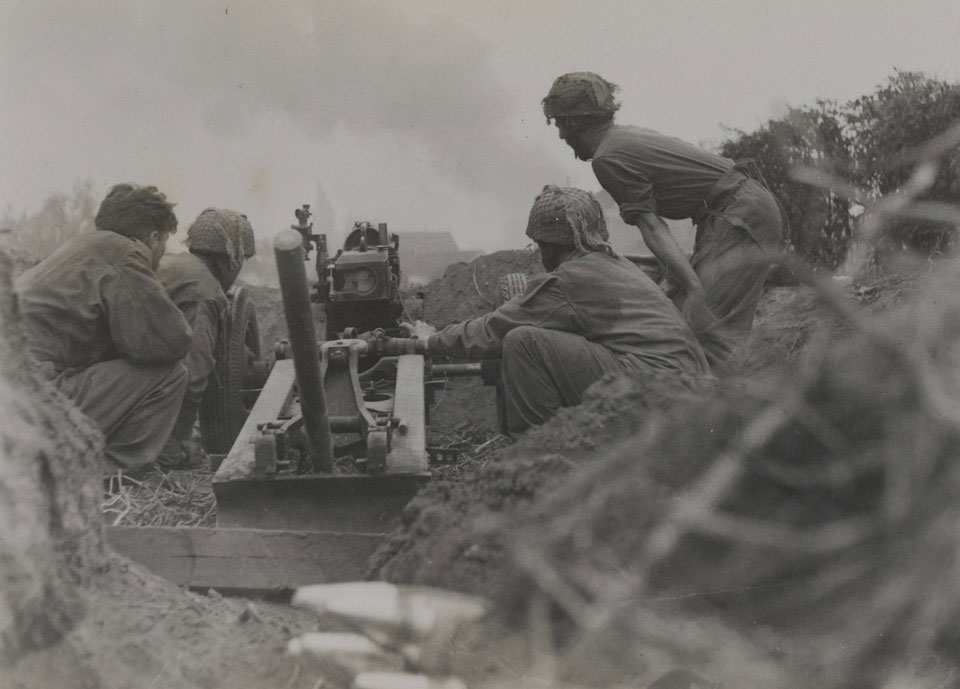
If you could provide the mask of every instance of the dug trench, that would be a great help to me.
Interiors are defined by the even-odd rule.
[[[494,610],[445,664],[469,686],[647,686],[673,669],[694,672],[716,687],[880,686],[888,677],[920,678],[932,687],[954,673],[956,592],[935,583],[953,580],[959,558],[952,528],[960,508],[957,471],[960,316],[956,305],[931,298],[957,286],[956,273],[942,277],[884,277],[841,288],[828,284],[768,289],[758,312],[754,334],[728,375],[717,381],[605,379],[591,389],[584,403],[510,444],[497,437],[489,410],[475,388],[451,389],[435,411],[433,444],[460,444],[463,464],[443,469],[408,507],[388,541],[369,563],[369,578],[482,594]],[[7,417],[20,419],[16,435],[3,428],[2,572],[3,687],[323,687],[321,675],[283,652],[292,637],[317,627],[316,617],[286,606],[179,589],[103,547],[94,476],[98,440],[85,421],[24,374],[13,303],[5,296],[3,390]],[[424,319],[439,326],[486,311],[495,305],[495,275],[538,268],[526,251],[453,266],[425,291]],[[176,509],[181,524],[212,516],[210,503],[154,506],[141,518],[154,524]],[[174,475],[167,483],[181,481],[196,503],[204,500],[204,479]],[[262,313],[276,313],[264,289],[254,296]]]

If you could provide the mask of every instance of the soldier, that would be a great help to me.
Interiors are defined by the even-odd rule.
[[[567,74],[557,78],[542,104],[548,123],[554,119],[561,138],[572,148],[577,158],[590,162],[599,182],[618,204],[623,221],[639,228],[644,242],[665,270],[665,289],[679,305],[701,342],[712,366],[719,367],[749,334],[762,288],[771,264],[768,256],[779,249],[783,227],[780,207],[774,195],[764,185],[744,174],[744,168],[725,158],[650,129],[614,124],[614,115],[620,106],[613,97],[617,86],[590,72]],[[692,219],[697,228],[693,257],[688,261],[663,219]]]
[[[186,384],[186,374],[181,362],[188,350],[192,333],[182,314],[168,296],[155,271],[177,222],[172,205],[157,188],[118,184],[106,194],[95,219],[96,231],[79,234],[17,280],[17,289],[26,344],[40,374],[70,399],[101,428],[105,437],[106,472],[122,469],[131,474],[141,474],[156,458],[172,428]]]
[[[530,212],[526,234],[538,244],[546,274],[532,277],[524,294],[509,301],[485,316],[449,326],[433,334],[421,331],[413,349],[423,352],[468,359],[501,358],[508,428],[514,433],[545,422],[560,408],[578,405],[586,388],[609,372],[639,374],[660,371],[706,374],[709,369],[702,350],[681,314],[656,284],[631,262],[615,254],[608,242],[608,233],[599,203],[586,191],[547,185],[538,196]]]
[[[203,210],[188,230],[185,243],[190,252],[163,257],[158,273],[171,298],[182,311],[193,331],[193,339],[185,363],[187,371],[187,387],[174,428],[157,462],[164,469],[197,467],[199,451],[190,439],[200,403],[206,389],[208,378],[216,366],[217,342],[227,311],[226,291],[232,286],[246,258],[255,255],[254,231],[244,215],[228,210],[211,209]]]

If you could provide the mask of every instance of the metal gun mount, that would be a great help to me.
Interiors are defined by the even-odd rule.
[[[327,252],[326,235],[312,233],[313,224],[308,221],[312,215],[309,204],[303,204],[300,209],[295,209],[294,214],[298,221],[296,225],[291,225],[291,229],[297,230],[302,237],[304,253],[304,260],[309,260],[311,245],[317,249],[318,253],[325,256]]]
[[[317,253],[316,267],[317,277],[314,300],[323,305],[325,319],[325,340],[339,339],[349,327],[361,333],[381,328],[389,330],[396,328],[405,310],[400,292],[401,270],[399,253],[400,245],[399,237],[389,232],[387,223],[356,222],[344,241],[343,247],[332,258],[326,254],[326,239],[319,240],[318,247],[322,244],[323,250]]]
[[[278,234],[274,244],[293,359],[278,359],[234,444],[213,478],[218,507],[218,525],[251,528],[292,528],[315,531],[342,526],[344,514],[350,523],[363,522],[368,527],[384,518],[379,534],[387,528],[383,501],[405,503],[428,477],[425,424],[424,357],[409,355],[379,359],[361,373],[361,357],[367,353],[366,341],[342,338],[317,345],[303,262],[303,247],[300,235],[291,232]],[[336,453],[352,467],[352,473],[334,473]],[[363,501],[352,497],[360,485],[364,493]],[[334,449],[333,435],[347,438]],[[335,504],[338,517],[331,521],[331,510]]]

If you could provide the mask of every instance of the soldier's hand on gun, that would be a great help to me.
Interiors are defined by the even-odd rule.
[[[717,322],[717,318],[707,305],[704,291],[701,289],[690,291],[687,295],[683,305],[682,313],[694,332],[699,333],[706,331]]]
[[[373,353],[377,352],[380,343],[384,338],[384,331],[381,329],[377,329],[370,331],[366,331],[358,334],[355,338],[361,340],[367,344],[368,350],[366,351]]]
[[[402,334],[407,336],[398,338],[387,337],[382,329],[361,333],[357,337],[367,343],[367,351],[375,356],[396,356],[406,354],[426,354],[428,338],[435,332],[435,328],[420,321],[413,324],[403,323],[399,325]]]

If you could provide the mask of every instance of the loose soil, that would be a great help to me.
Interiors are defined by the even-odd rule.
[[[482,594],[495,602],[495,614],[481,626],[478,643],[457,652],[450,665],[471,686],[646,686],[669,669],[686,668],[711,679],[702,686],[844,686],[871,661],[878,678],[896,649],[913,648],[917,624],[929,630],[922,663],[907,666],[935,682],[951,672],[953,656],[936,643],[937,622],[917,610],[953,611],[955,595],[924,600],[924,587],[899,600],[898,628],[869,617],[883,581],[953,581],[949,562],[928,562],[908,548],[921,526],[934,544],[942,537],[931,515],[916,513],[915,493],[878,490],[875,473],[849,485],[825,445],[838,441],[832,428],[856,442],[845,449],[850,457],[886,457],[882,442],[900,443],[889,451],[929,460],[923,495],[944,514],[953,514],[955,477],[935,459],[960,443],[943,419],[927,414],[893,354],[823,297],[833,295],[860,318],[884,317],[919,291],[914,279],[890,277],[853,284],[771,288],[760,304],[753,336],[722,381],[608,378],[592,387],[583,403],[512,443],[498,434],[490,389],[465,380],[451,381],[432,410],[430,445],[462,448],[461,462],[435,469],[435,480],[408,507],[394,533],[370,563],[369,577],[400,583],[426,584]],[[318,625],[311,616],[282,606],[182,591],[113,554],[81,590],[86,616],[60,643],[23,659],[1,682],[9,687],[315,687],[319,680],[282,653],[289,638]],[[801,468],[783,458],[818,457],[850,493],[806,489],[802,481],[788,491],[755,476],[722,492],[728,508],[762,525],[828,523],[828,518],[881,510],[868,498],[881,495],[901,505],[887,535],[871,545],[850,545],[849,561],[874,573],[869,585],[834,593],[825,605],[801,605],[809,589],[791,585],[767,550],[750,543],[684,536],[664,526],[674,500],[684,488],[702,485],[718,455],[745,442],[740,430],[772,409],[786,390],[803,387],[809,409],[800,422],[763,438],[774,471]],[[425,290],[424,319],[438,326],[478,315],[496,306],[498,275],[539,270],[531,252],[503,252],[452,267]],[[917,300],[934,317],[905,327],[902,315],[885,332],[909,333],[931,348],[935,372],[951,360],[958,314]],[[275,291],[256,288],[262,340],[281,336]],[[861,648],[849,632],[895,642]],[[821,559],[791,555],[794,568],[819,567]],[[857,585],[857,572],[832,572]],[[814,643],[818,638],[843,644],[831,648]],[[663,547],[653,557],[650,542]]]
[[[283,653],[291,637],[317,628],[316,618],[299,610],[266,602],[224,598],[213,591],[206,595],[186,591],[166,582],[119,556],[112,556],[82,593],[86,611],[83,622],[58,643],[43,652],[25,657],[6,678],[5,687],[96,689],[126,689],[135,687],[232,688],[292,687],[310,689],[316,678],[298,677],[297,663]]]
[[[760,306],[752,339],[720,381],[605,379],[592,388],[579,408],[564,411],[456,484],[432,484],[407,507],[402,525],[371,563],[370,577],[445,586],[497,598],[508,629],[531,628],[531,602],[542,596],[551,601],[546,624],[561,651],[549,677],[583,685],[614,685],[628,678],[641,688],[672,667],[692,669],[726,686],[856,686],[879,679],[898,663],[910,669],[911,634],[928,622],[920,610],[943,593],[926,591],[924,585],[952,567],[925,561],[903,565],[903,553],[914,551],[921,524],[936,519],[923,508],[931,487],[911,492],[877,484],[882,456],[898,467],[907,452],[915,462],[923,454],[941,480],[938,508],[957,514],[957,468],[943,453],[958,443],[957,427],[917,408],[915,386],[928,384],[937,371],[951,378],[945,408],[957,409],[957,335],[946,322],[959,316],[936,295],[952,293],[951,281],[916,292],[916,279],[891,276],[846,285],[830,281],[809,286],[769,289]],[[776,418],[787,393],[801,391],[804,413],[775,421],[762,445],[771,459],[704,504],[707,533],[717,528],[707,515],[721,506],[751,519],[711,538],[689,536],[663,520],[671,498],[711,473],[713,459],[753,440],[755,419]],[[854,559],[873,575],[844,574],[857,587],[847,591],[815,575],[836,553],[790,553],[789,534],[803,524],[835,524],[855,544],[858,530],[842,524],[853,515],[876,513],[892,494],[904,502],[903,520],[879,541],[861,542]],[[916,587],[903,593],[908,628],[871,616],[885,583],[912,579]],[[924,651],[931,675],[938,681],[957,673],[951,628]],[[901,369],[901,358],[923,357],[929,346],[932,372],[917,380]],[[753,528],[773,539],[785,525],[782,557],[744,538]],[[773,659],[780,652],[812,674],[798,681]],[[832,490],[821,484],[832,469],[842,474]],[[500,627],[487,637],[487,644],[511,637]],[[845,648],[824,662],[822,654],[831,643]],[[951,610],[957,598],[947,593],[940,603]],[[536,653],[527,651],[526,664],[537,664]],[[798,575],[795,567],[812,569],[814,575]]]
[[[531,275],[542,273],[543,269],[537,249],[518,251],[502,251],[482,256],[469,263],[459,263],[449,266],[441,278],[432,282],[423,290],[426,295],[424,301],[424,320],[437,328],[479,316],[496,308],[500,304],[499,277],[513,273]]]

